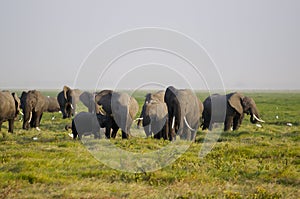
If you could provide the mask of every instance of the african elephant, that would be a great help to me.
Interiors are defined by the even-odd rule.
[[[241,93],[236,92],[225,95],[215,94],[207,97],[203,103],[204,105],[203,118],[204,120],[202,130],[208,129],[211,130],[212,128],[212,124],[216,122],[224,122],[224,131],[227,131],[231,129],[236,130],[240,127],[245,113],[251,115],[250,119],[251,123],[264,122],[264,121],[260,119],[258,110],[256,106],[255,102],[252,98],[244,96]],[[216,104],[214,106],[218,108],[212,112],[212,102]],[[224,108],[219,107],[223,100],[224,104]]]
[[[39,127],[43,112],[47,110],[47,105],[45,96],[43,96],[39,91],[33,90],[31,90],[26,93],[27,92],[22,92],[21,99],[21,107],[23,110],[23,129],[29,130],[29,125],[30,123],[30,127],[34,127],[38,130],[40,130]]]
[[[79,97],[81,94],[83,92],[77,89],[72,89],[67,86],[63,86],[63,91],[59,92],[57,96],[57,100],[59,104],[63,117],[63,119],[68,118],[69,118],[75,115],[76,105],[79,101]]]
[[[100,138],[100,127],[96,114],[87,112],[79,112],[72,120],[72,124],[70,125],[66,125],[65,128],[67,131],[70,127],[72,129],[73,139],[76,139],[78,135],[79,139],[81,139],[83,135],[89,135],[93,134],[94,136],[94,138]]]
[[[108,90],[104,90],[96,94],[95,98],[97,107],[97,116],[99,120],[101,128],[106,128],[105,134],[107,138],[113,137],[114,139],[119,128],[121,128],[122,132],[122,139],[127,138],[130,133],[130,128],[132,124],[134,118],[138,111],[138,104],[136,100],[132,97],[125,93],[115,92]],[[112,128],[112,133],[110,132]]]
[[[0,94],[0,130],[1,132],[2,123],[6,121],[8,121],[9,125],[8,132],[9,132],[13,133],[14,125],[14,121],[18,114],[20,110],[20,100],[15,93],[11,93],[8,91],[1,91]]]
[[[147,137],[152,136],[152,132],[154,134],[154,138],[160,139],[161,138],[168,139],[168,129],[167,124],[168,112],[166,103],[164,102],[164,98],[165,92],[163,91],[159,91],[153,94],[149,93],[146,96],[146,97],[141,113],[140,117],[138,121],[138,127],[142,121],[142,123]]]
[[[176,134],[180,136],[181,139],[194,140],[196,135],[197,130],[199,127],[200,119],[203,109],[203,105],[197,97],[191,90],[187,89],[177,89],[170,85],[166,90],[164,100],[167,105],[168,113],[169,139],[172,140],[176,138]]]
[[[46,104],[44,105],[46,106],[45,109],[47,112],[58,112],[60,111],[60,107],[58,102],[57,99],[58,98],[48,96],[46,97],[45,98]]]

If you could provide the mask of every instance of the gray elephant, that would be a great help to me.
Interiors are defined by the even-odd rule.
[[[1,132],[2,123],[6,121],[8,121],[9,126],[8,131],[9,132],[13,133],[14,127],[14,121],[18,114],[20,110],[20,100],[15,93],[11,93],[8,91],[1,91],[0,94],[0,130]]]
[[[227,131],[231,129],[236,130],[239,128],[242,123],[243,118],[245,113],[251,115],[250,119],[251,123],[264,122],[264,121],[260,119],[258,110],[256,106],[255,102],[252,98],[244,96],[241,93],[235,92],[225,95],[215,94],[211,96],[207,97],[203,103],[204,104],[203,119],[204,119],[202,128],[203,130],[207,129],[211,130],[213,123],[218,122],[224,122],[224,131]],[[215,107],[212,111],[212,105]]]
[[[67,130],[71,128],[72,129],[73,139],[76,139],[77,137],[78,136],[80,140],[81,139],[83,135],[89,135],[93,134],[94,136],[94,138],[100,138],[100,127],[99,122],[97,118],[96,114],[87,112],[79,112],[72,120],[72,124],[70,125],[66,125],[65,128]]]
[[[151,136],[153,132],[154,138],[159,139],[161,138],[168,139],[168,128],[167,124],[168,114],[167,106],[164,100],[165,91],[159,91],[153,94],[149,93],[147,94],[142,109],[140,117],[138,120],[138,126],[142,123],[145,132],[147,137]]]
[[[60,109],[62,113],[63,117],[63,119],[68,118],[69,118],[75,115],[76,107],[76,105],[79,101],[79,97],[81,94],[83,92],[77,89],[72,89],[67,86],[64,86],[62,91],[58,93],[57,98],[58,104],[59,102]]]
[[[200,118],[203,110],[203,105],[197,97],[191,90],[187,89],[177,89],[170,85],[166,90],[164,100],[167,105],[168,111],[169,140],[173,140],[176,138],[176,134],[180,136],[181,139],[191,140],[195,140],[196,133],[199,127],[200,122]]]
[[[114,92],[110,90],[104,90],[96,94],[95,98],[97,107],[97,116],[99,120],[101,128],[106,128],[105,134],[107,138],[114,137],[115,139],[118,129],[121,128],[122,132],[122,138],[125,139],[130,135],[130,128],[132,124],[134,118],[138,111],[139,107],[137,101],[126,93]],[[111,131],[112,128],[112,133]]]
[[[30,127],[34,127],[38,130],[40,130],[39,127],[43,112],[47,110],[47,105],[45,96],[43,96],[39,91],[33,90],[31,90],[26,93],[27,92],[22,92],[21,99],[21,107],[23,110],[23,129],[24,129],[28,130],[30,125]]]
[[[46,98],[45,96],[46,105],[45,103],[46,108],[45,108],[47,112],[53,113],[54,112],[59,112],[60,110],[60,108],[59,104],[57,100],[57,98],[48,96]]]

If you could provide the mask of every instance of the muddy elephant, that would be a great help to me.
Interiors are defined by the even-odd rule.
[[[57,98],[58,104],[59,102],[60,109],[62,113],[63,117],[63,119],[68,118],[70,118],[75,115],[76,109],[76,105],[79,101],[79,97],[81,94],[83,92],[77,89],[72,89],[67,86],[64,86],[62,91],[58,93]]]
[[[73,139],[76,139],[77,137],[78,136],[80,140],[81,139],[83,135],[89,135],[93,134],[94,136],[94,138],[100,138],[100,127],[99,122],[97,118],[96,114],[87,112],[79,112],[72,120],[72,124],[70,125],[66,125],[65,128],[67,130],[71,128],[72,129]]]
[[[9,132],[13,133],[14,127],[14,121],[20,111],[20,100],[15,93],[11,93],[8,91],[1,91],[0,94],[0,130],[1,132],[2,123],[8,121],[8,132]]]
[[[181,139],[191,140],[195,140],[195,137],[198,130],[203,109],[203,105],[197,97],[191,90],[187,89],[177,89],[170,85],[166,90],[164,100],[167,105],[168,111],[168,116],[169,138],[170,140],[174,140],[176,137],[176,135],[179,135]]]
[[[261,118],[260,120],[259,112],[256,106],[255,102],[252,98],[245,96],[238,92],[234,92],[226,95],[222,95],[216,94],[207,97],[203,103],[204,107],[203,116],[203,124],[202,130],[208,129],[211,130],[213,123],[224,123],[224,131],[228,131],[232,128],[234,130],[238,130],[238,129],[242,123],[245,113],[251,116],[250,119],[251,123],[264,122]],[[215,110],[212,110],[212,103],[214,103],[215,108]],[[223,108],[221,107],[220,103],[224,103]]]
[[[167,106],[164,100],[165,91],[159,91],[155,93],[148,93],[146,96],[142,109],[140,117],[138,120],[138,126],[142,123],[145,133],[147,137],[152,136],[152,132],[154,134],[154,138],[159,139],[161,138],[168,139],[168,124],[167,126],[168,113]]]
[[[122,131],[122,138],[125,139],[129,137],[130,133],[130,128],[137,113],[139,107],[137,101],[126,93],[114,92],[110,90],[103,90],[95,95],[95,99],[97,104],[97,116],[99,120],[101,128],[106,128],[105,134],[107,138],[111,137],[115,138],[119,127]],[[112,133],[111,131],[112,128]]]
[[[31,90],[27,92],[22,92],[21,99],[21,107],[23,110],[23,129],[29,130],[29,127],[33,127],[39,130],[40,123],[43,113],[43,112],[47,110],[47,106],[46,97],[42,95],[40,91],[35,90]]]

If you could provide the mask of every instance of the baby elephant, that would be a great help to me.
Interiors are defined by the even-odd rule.
[[[76,139],[78,135],[79,139],[81,139],[83,135],[89,135],[93,134],[94,136],[94,138],[100,138],[100,127],[96,114],[87,112],[79,112],[72,120],[72,124],[70,125],[66,125],[65,128],[67,130],[71,128],[72,129],[73,139]]]

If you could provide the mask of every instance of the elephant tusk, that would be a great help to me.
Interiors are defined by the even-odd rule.
[[[28,123],[30,123],[32,118],[32,112],[30,112],[30,114],[29,118]]]
[[[191,128],[187,121],[185,115],[184,117],[184,121],[188,128],[192,131],[197,131],[195,129]]]
[[[71,105],[71,109],[74,109],[73,105],[71,103],[70,107]]]
[[[175,124],[175,116],[173,116],[171,128],[173,129]]]
[[[20,109],[19,113],[23,116],[24,115],[22,111]]]
[[[133,121],[136,121],[143,120],[143,118],[137,118]]]
[[[37,132],[38,131],[40,131],[42,130],[38,127],[36,127]]]
[[[266,121],[259,119],[254,113],[253,116],[257,121],[264,123]]]

